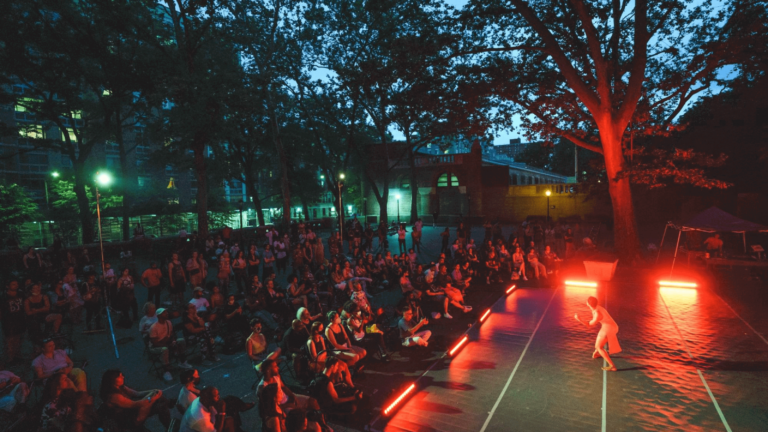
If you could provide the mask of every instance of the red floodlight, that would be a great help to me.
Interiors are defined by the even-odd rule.
[[[462,339],[449,351],[448,355],[451,356],[456,352],[457,352],[459,348],[463,346],[468,340],[468,336],[464,335]]]
[[[415,390],[415,383],[412,383],[409,387],[396,398],[383,412],[384,415],[388,415],[406,396],[414,390]]]
[[[491,311],[491,309],[488,309],[481,317],[479,321],[480,323],[484,322],[489,315],[490,315]]]
[[[506,291],[506,293],[507,295],[511,293],[516,287],[517,286],[513,284],[513,285],[509,287]]]
[[[658,282],[658,283],[660,287],[666,287],[689,288],[696,288],[699,286],[694,282],[672,281],[668,281],[662,280]]]
[[[587,281],[581,281],[566,280],[565,285],[569,287],[576,287],[593,288],[597,288],[598,286],[599,285],[595,282]]]

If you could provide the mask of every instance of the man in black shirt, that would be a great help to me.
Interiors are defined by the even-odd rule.
[[[491,279],[498,280],[499,278],[499,263],[495,253],[493,250],[491,250],[485,263],[486,271],[486,284],[490,284]]]

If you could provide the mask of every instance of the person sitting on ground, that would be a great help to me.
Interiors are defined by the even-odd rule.
[[[449,300],[445,293],[443,287],[436,283],[428,284],[428,288],[424,291],[425,299],[434,311],[432,313],[432,318],[436,320],[443,316],[448,319],[454,318],[448,313],[448,308]]]
[[[251,361],[253,367],[257,372],[261,372],[262,364],[265,360],[278,358],[281,353],[281,348],[277,347],[274,352],[270,353],[268,351],[268,343],[265,337],[262,333],[263,323],[259,318],[253,318],[250,323],[252,333],[249,336],[246,341],[246,354]]]
[[[208,329],[210,323],[204,322],[197,314],[194,304],[188,304],[186,313],[182,316],[182,321],[185,333],[189,338],[194,337],[198,344],[201,353],[207,361],[216,362],[220,360],[215,354],[214,345],[214,340]]]
[[[40,418],[39,431],[51,432],[52,431],[64,431],[66,426],[67,420],[71,413],[71,409],[67,402],[67,398],[73,398],[76,392],[70,387],[68,378],[62,373],[57,373],[50,377],[45,384],[41,399],[42,410]]]
[[[285,421],[285,432],[322,432],[321,426],[316,422],[309,420],[307,414],[304,410],[295,409],[288,412]]]
[[[179,432],[236,432],[235,423],[233,417],[226,417],[226,411],[227,405],[220,397],[217,387],[205,387],[200,391],[200,396],[191,403],[181,420]]]
[[[208,300],[203,296],[204,292],[203,287],[196,287],[193,291],[193,298],[188,303],[194,305],[196,310],[197,314],[203,317],[207,317],[209,312],[210,312],[211,306]]]
[[[47,339],[43,341],[41,354],[33,360],[32,367],[35,373],[35,378],[39,380],[45,380],[58,373],[63,373],[67,382],[66,388],[71,388],[80,391],[87,391],[87,381],[86,374],[82,369],[74,368],[74,364],[65,351],[56,349],[54,340]]]
[[[562,260],[552,251],[550,246],[546,246],[543,255],[541,257],[546,269],[548,269],[548,274],[553,272],[557,275],[559,272],[560,263]]]
[[[330,348],[335,356],[346,363],[351,368],[366,356],[366,350],[360,347],[352,345],[348,335],[341,323],[341,318],[337,311],[330,311],[327,316],[329,324],[326,330],[325,334],[330,344]]]
[[[185,369],[190,369],[193,367],[186,362],[186,344],[183,338],[177,338],[167,310],[160,308],[156,313],[158,321],[151,326],[148,334],[149,338],[149,342],[150,352],[161,356],[165,371],[162,377],[167,381],[172,381],[170,357],[172,354],[179,360],[179,366]]]
[[[326,360],[324,370],[315,377],[309,387],[310,395],[317,401],[324,413],[334,414],[349,415],[356,413],[358,403],[363,397],[363,393],[353,387],[339,383],[334,382],[333,377],[341,372],[343,362],[335,357],[331,356]]]
[[[449,281],[443,289],[444,292],[451,305],[462,310],[465,314],[472,310],[472,307],[464,304],[464,297],[460,290],[452,286]]]
[[[535,248],[531,248],[527,256],[529,265],[534,269],[534,275],[537,280],[542,277],[547,280],[547,271],[545,266],[539,261],[538,254]]]
[[[289,387],[284,384],[279,372],[279,364],[277,359],[266,359],[262,365],[262,370],[264,374],[261,380],[257,385],[256,394],[260,398],[265,387],[271,385],[277,385],[278,389],[278,403],[281,409],[288,411],[292,409],[319,409],[317,402],[307,396],[294,394]]]
[[[409,304],[402,312],[402,317],[399,322],[398,325],[403,346],[408,347],[415,346],[415,345],[427,347],[432,332],[428,330],[422,330],[420,329],[429,323],[427,319],[423,318],[417,322],[414,319],[414,315]]]
[[[150,302],[145,303],[143,310],[145,314],[141,319],[139,323],[139,330],[142,336],[148,336],[150,329],[158,320],[157,313],[156,314],[157,309],[155,304]]]
[[[524,281],[528,280],[526,276],[525,267],[525,262],[523,253],[521,247],[516,247],[515,252],[512,256],[513,278],[514,281],[515,276],[514,272],[518,272]]]
[[[13,413],[15,406],[25,404],[30,393],[28,385],[12,372],[4,369],[0,364],[0,410]]]
[[[181,419],[189,407],[201,394],[201,390],[198,389],[201,379],[199,372],[195,369],[183,371],[180,376],[180,380],[182,387],[177,398],[175,413],[174,417]],[[229,412],[227,414],[234,420],[235,430],[239,431],[242,424],[240,413],[247,411],[254,407],[256,403],[246,403],[236,396],[227,396],[223,398],[227,406]]]
[[[131,425],[141,427],[148,418],[156,415],[167,430],[171,420],[170,407],[172,402],[163,397],[163,391],[158,389],[145,391],[136,391],[126,386],[124,376],[119,369],[110,369],[105,371],[102,377],[100,392],[100,397],[109,411],[109,416],[120,425]]]
[[[24,301],[24,309],[29,323],[28,327],[30,334],[34,342],[40,341],[44,332],[43,330],[47,323],[52,323],[52,331],[54,334],[58,333],[62,320],[62,315],[57,313],[52,312],[49,297],[42,294],[40,283],[32,283],[29,296]]]
[[[344,324],[346,328],[351,336],[350,338],[353,344],[372,352],[378,352],[380,360],[387,362],[389,361],[387,349],[382,332],[374,327],[369,328],[367,332],[365,326],[366,322],[363,317],[363,313],[355,303],[351,303],[349,311],[345,310],[348,316]]]

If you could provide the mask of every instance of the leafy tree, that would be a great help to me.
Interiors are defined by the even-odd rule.
[[[52,185],[51,204],[52,210],[51,219],[57,223],[53,226],[67,243],[77,242],[81,226],[79,222],[83,219],[77,195],[75,182],[67,179],[56,180]],[[107,209],[115,208],[122,206],[122,196],[112,194],[110,190],[99,189],[100,198],[99,202],[102,213]],[[89,204],[85,216],[93,220],[96,213],[96,198],[92,187],[86,186],[85,190]]]
[[[455,55],[471,57],[497,96],[507,104],[501,111],[523,114],[524,125],[530,133],[544,137],[559,136],[603,156],[614,213],[614,232],[617,251],[628,262],[634,261],[640,250],[629,177],[623,173],[627,168],[627,159],[623,150],[631,134],[658,134],[669,130],[675,119],[692,97],[707,90],[719,80],[718,73],[724,66],[738,62],[751,35],[739,32],[734,22],[741,20],[744,1],[724,2],[717,13],[713,2],[674,1],[662,2],[603,0],[596,1],[574,0],[570,2],[547,0],[475,0],[469,2],[460,16],[469,37],[465,46]]]
[[[38,207],[21,186],[14,184],[9,185],[0,183],[0,232],[4,236],[8,236],[18,240],[19,229],[23,223],[31,221],[38,216]]]

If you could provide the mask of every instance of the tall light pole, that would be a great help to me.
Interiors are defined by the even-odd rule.
[[[400,194],[396,194],[395,197],[396,197],[397,207],[397,222],[399,226],[400,224],[400,208],[399,203],[401,196]]]
[[[107,172],[97,172],[96,175],[95,190],[97,209],[97,216],[99,232],[99,241],[101,257],[102,275],[103,279],[106,273],[103,243],[102,224],[100,210],[100,196],[98,186],[106,187],[109,186],[113,180],[112,176]],[[119,353],[116,344],[110,310],[110,301],[108,289],[105,292],[105,297],[107,301],[106,310],[114,349],[116,357],[119,359]]]
[[[340,234],[341,250],[343,254],[343,228],[344,214],[343,216],[344,210],[342,204],[342,193],[343,181],[345,177],[345,173],[339,173],[338,189],[339,211],[340,230]]]
[[[45,194],[46,204],[47,210],[50,210],[49,203],[49,194],[48,181],[47,177],[44,177]],[[53,178],[56,179],[58,178],[60,174],[56,171],[54,171],[50,173]]]
[[[550,199],[551,191],[549,190],[548,189],[545,193],[545,194],[547,198],[547,217],[546,222],[548,225],[550,217],[550,215],[549,217],[550,203]]]

